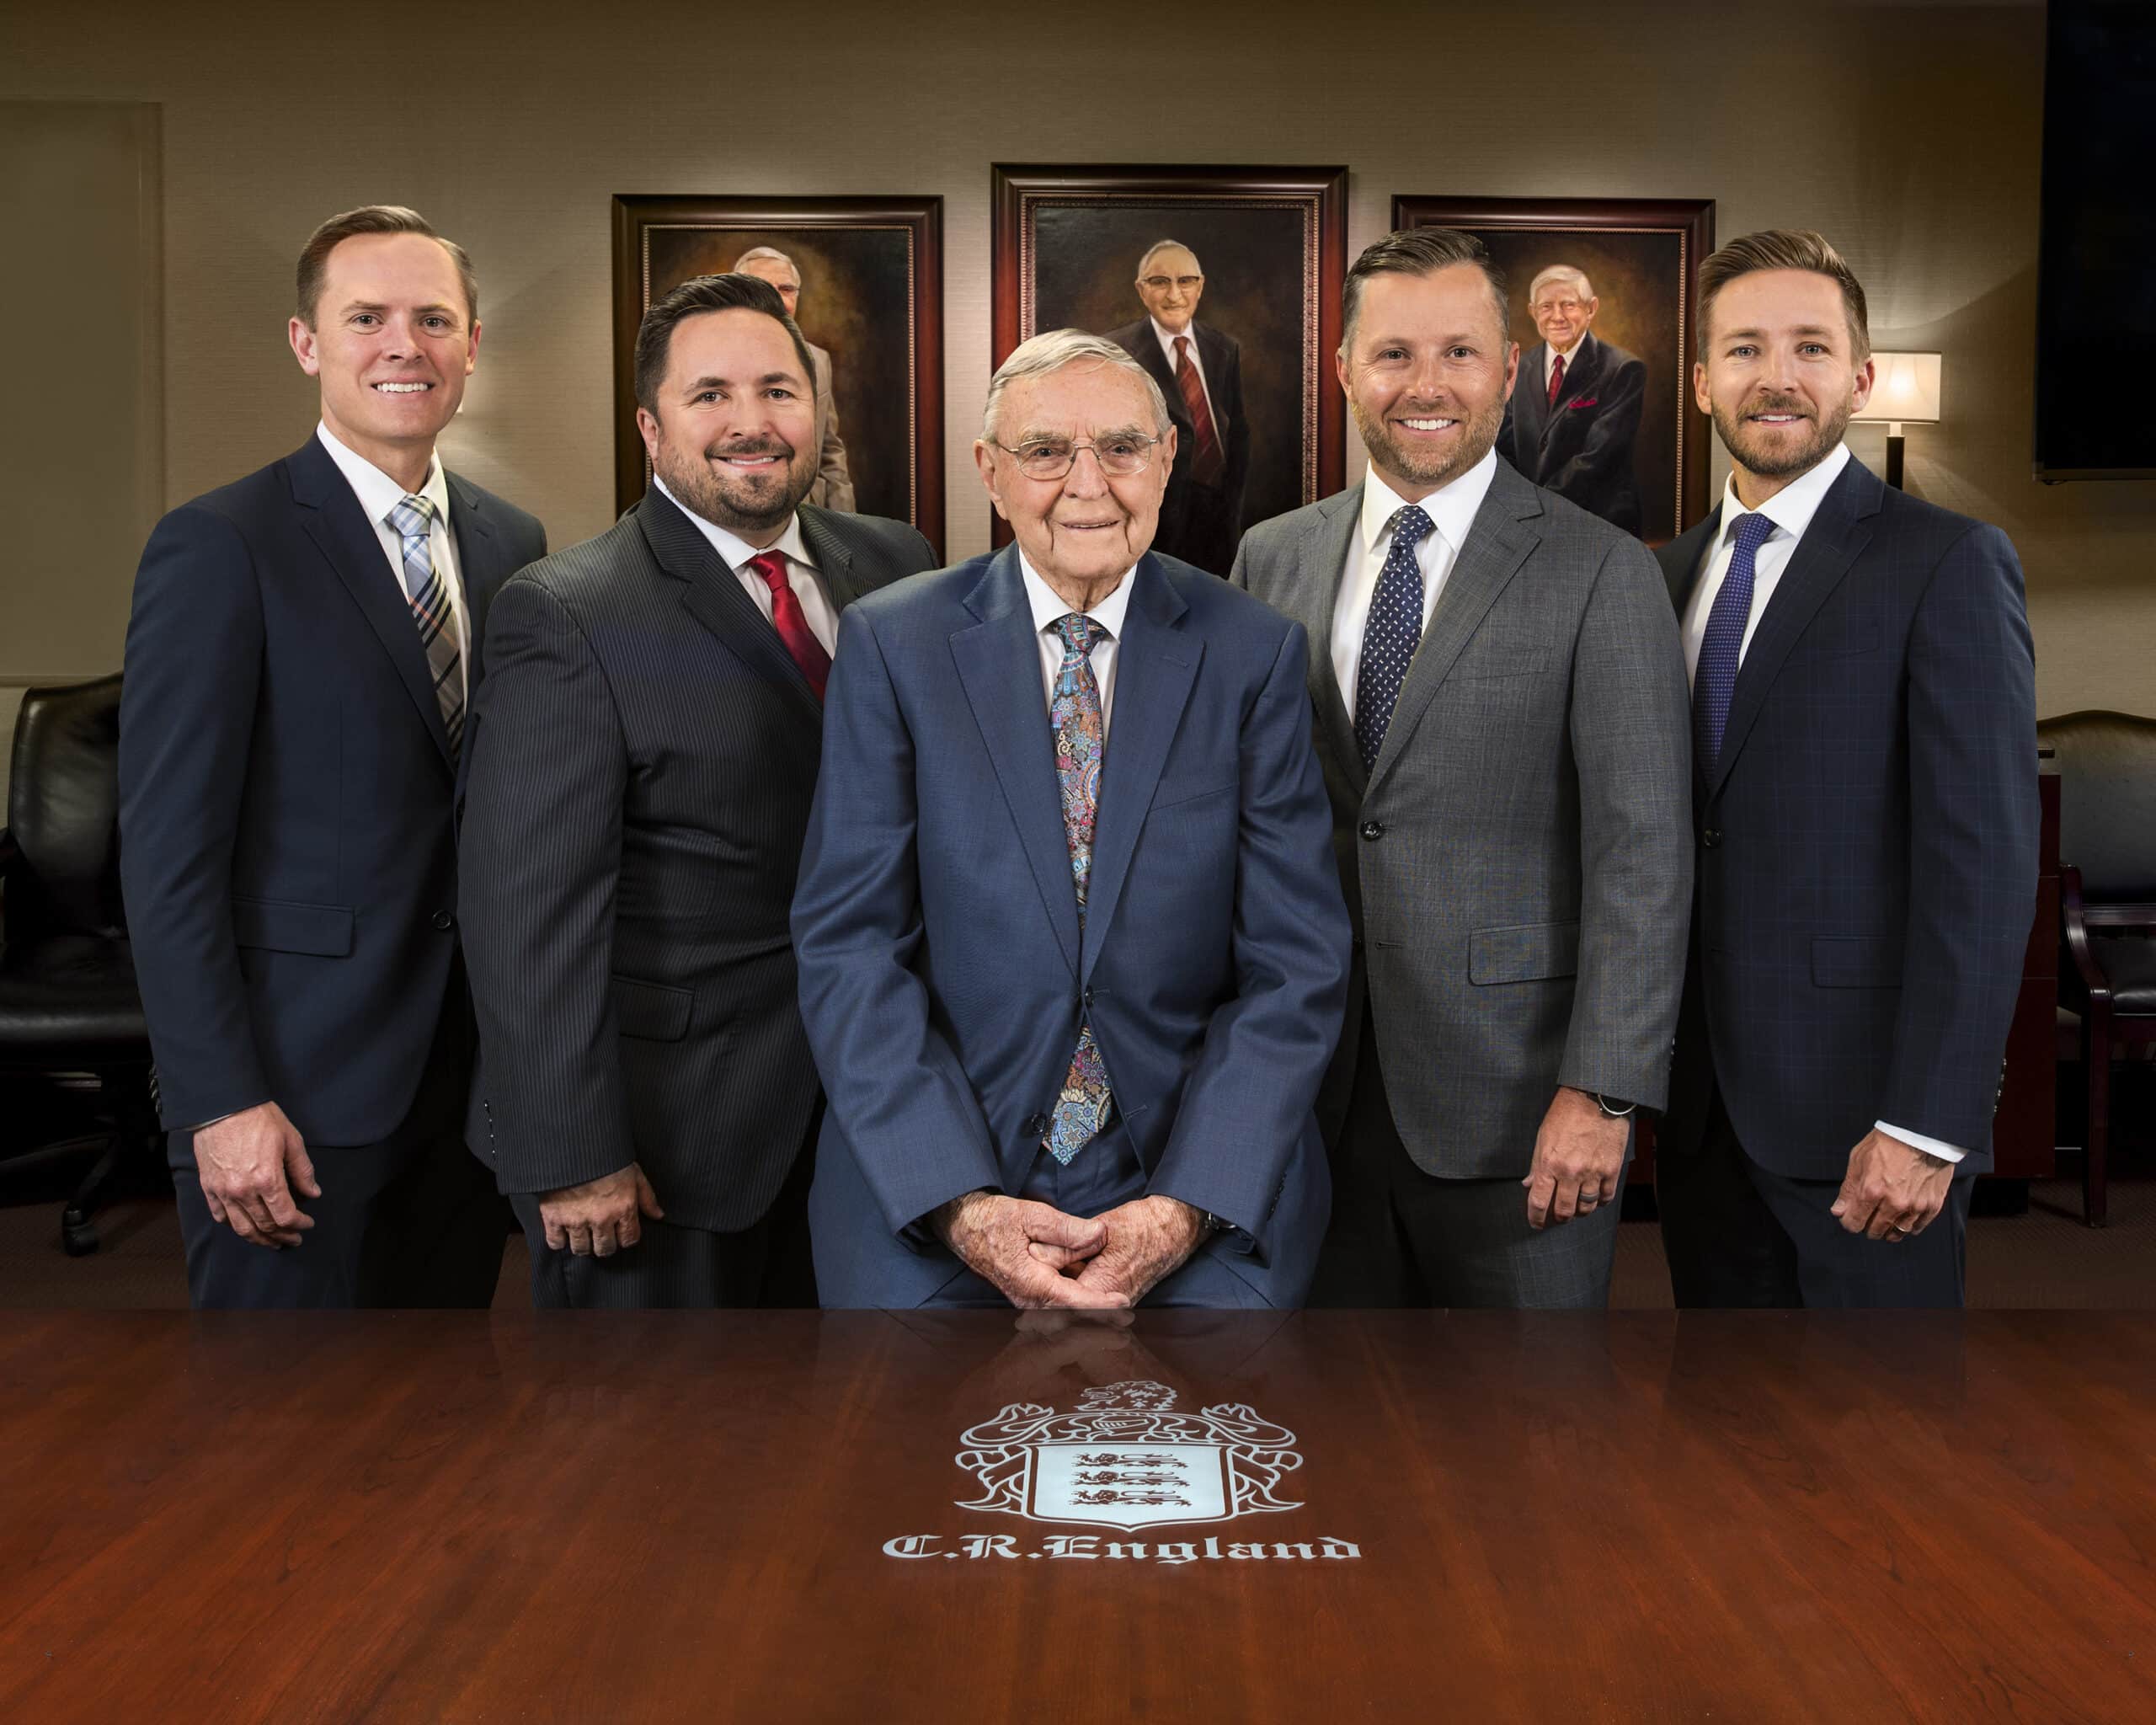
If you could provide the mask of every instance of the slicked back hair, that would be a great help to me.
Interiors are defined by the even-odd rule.
[[[411,233],[431,239],[442,246],[456,265],[467,306],[467,322],[476,323],[478,318],[476,280],[469,256],[461,246],[439,234],[424,217],[409,207],[377,205],[362,206],[333,216],[318,226],[304,246],[296,267],[296,314],[310,330],[315,327],[329,254],[344,240],[361,235]]]
[[[1530,283],[1529,290],[1529,301],[1531,307],[1539,296],[1542,287],[1550,282],[1561,280],[1577,282],[1580,296],[1585,299],[1595,298],[1590,281],[1585,272],[1574,265],[1561,264],[1549,266],[1538,272]]]
[[[1851,340],[1853,361],[1860,366],[1870,355],[1866,298],[1863,287],[1839,252],[1818,232],[1808,230],[1765,230],[1746,235],[1721,247],[1701,264],[1699,274],[1699,358],[1703,364],[1708,360],[1713,307],[1723,288],[1742,275],[1767,270],[1796,270],[1823,275],[1834,281],[1840,289]]]
[[[1004,448],[998,438],[998,423],[1002,396],[1011,383],[1054,372],[1072,364],[1089,361],[1128,371],[1143,384],[1153,409],[1156,435],[1165,438],[1172,422],[1161,388],[1143,366],[1119,344],[1103,337],[1072,328],[1039,333],[1012,350],[991,378],[984,411],[981,441]]]
[[[638,406],[658,417],[657,396],[669,366],[673,331],[685,318],[710,312],[745,308],[771,317],[782,326],[794,347],[805,389],[814,393],[816,378],[805,341],[793,319],[787,314],[776,287],[759,277],[738,272],[690,277],[651,303],[640,323],[634,349],[634,393]]]
[[[1153,243],[1141,256],[1135,273],[1137,279],[1143,280],[1148,266],[1160,251],[1171,248],[1182,249],[1190,254],[1198,264],[1198,272],[1202,277],[1204,269],[1194,252],[1182,243],[1171,238],[1162,238]]]
[[[1489,286],[1501,343],[1508,339],[1510,323],[1506,277],[1480,239],[1459,229],[1433,227],[1393,232],[1365,248],[1348,272],[1344,280],[1342,354],[1351,351],[1364,284],[1373,276],[1389,273],[1426,276],[1454,264],[1470,264],[1481,270]]]

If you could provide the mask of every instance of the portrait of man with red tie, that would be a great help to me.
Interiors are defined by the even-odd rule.
[[[1108,337],[1139,360],[1161,387],[1178,434],[1178,446],[1161,510],[1157,548],[1223,577],[1230,570],[1241,533],[1250,458],[1250,432],[1243,403],[1240,346],[1234,338],[1197,320],[1206,279],[1195,253],[1177,241],[1164,238],[1150,247],[1139,261],[1135,286],[1147,315],[1108,333]]]
[[[1576,265],[1561,263],[1542,270],[1529,284],[1529,307],[1541,339],[1522,354],[1521,383],[1509,406],[1499,446],[1523,476],[1631,534],[1642,531],[1642,505],[1634,459],[1646,387],[1646,366],[1637,355],[1596,336],[1591,328],[1600,304],[1588,276]]]

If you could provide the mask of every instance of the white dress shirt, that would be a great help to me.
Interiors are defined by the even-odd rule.
[[[1332,620],[1331,656],[1349,718],[1353,719],[1357,680],[1368,616],[1392,541],[1395,519],[1409,503],[1392,489],[1374,465],[1365,473],[1360,521],[1351,539]],[[1432,521],[1433,531],[1422,537],[1415,553],[1423,584],[1422,628],[1425,633],[1444,585],[1454,567],[1494,478],[1497,459],[1493,448],[1474,466],[1420,501],[1420,506]]]
[[[1065,653],[1065,642],[1054,626],[1075,608],[1052,590],[1020,551],[1019,557],[1022,578],[1036,631],[1043,676],[1044,710],[1053,708],[1056,682]],[[1113,590],[1085,613],[1106,633],[1094,639],[1088,655],[1099,690],[1102,715],[1102,741],[1105,745],[1112,711],[1118,652],[1130,595],[1131,574],[1127,570]]]
[[[1739,649],[1740,666],[1780,580],[1826,494],[1851,458],[1844,443],[1764,503],[1758,510],[1774,524],[1773,530],[1755,550],[1753,601]],[[1704,570],[1687,603],[1682,622],[1682,641],[1689,676],[1695,678],[1698,659],[1715,598],[1723,585],[1733,553],[1733,527],[1747,511],[1737,498],[1732,475],[1726,484],[1718,531],[1709,548]],[[1950,1162],[1960,1162],[1967,1150],[1881,1120],[1875,1122],[1876,1129]]]
[[[766,549],[782,553],[786,560],[789,586],[796,595],[809,629],[827,654],[835,655],[837,620],[819,571],[805,549],[798,513],[792,517],[781,537]],[[696,526],[734,575],[767,622],[774,619],[775,595],[760,574],[749,564],[760,550],[728,530],[712,522],[686,505],[654,473],[653,483]]]
[[[1588,332],[1583,329],[1569,349],[1564,350],[1561,355],[1545,343],[1545,355],[1543,370],[1543,387],[1545,400],[1548,396],[1550,380],[1560,356],[1565,360],[1568,377],[1572,367],[1573,359]]]
[[[1216,438],[1223,434],[1219,417],[1213,403],[1198,344],[1194,318],[1187,324],[1182,338],[1167,329],[1155,318],[1149,319],[1172,375],[1177,370],[1176,340],[1187,338],[1187,351],[1192,366],[1197,371],[1214,424]]]
[[[340,442],[324,423],[318,425],[318,438],[352,489],[383,550],[399,598],[408,603],[410,597],[403,579],[403,535],[391,524],[390,515],[407,494],[423,495],[433,506],[428,547],[434,567],[441,574],[451,601],[459,647],[460,697],[468,697],[469,618],[450,519],[450,498],[439,456],[431,456],[427,478],[416,494],[408,494],[400,483]]]

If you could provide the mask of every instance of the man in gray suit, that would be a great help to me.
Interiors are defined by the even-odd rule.
[[[832,359],[828,351],[804,340],[814,372],[817,457],[813,482],[804,501],[812,507],[851,512],[856,508],[856,495],[835,404]],[[740,254],[734,267],[737,272],[757,276],[776,287],[788,318],[797,318],[802,278],[791,257],[774,248],[759,246]]]
[[[776,291],[758,279],[734,275],[692,278],[648,310],[636,345],[638,419],[655,473],[648,495],[606,533],[529,566],[504,585],[489,614],[487,681],[470,733],[460,911],[480,1034],[480,1073],[467,1137],[510,1196],[531,1245],[535,1302],[571,1307],[814,1304],[804,1214],[821,1094],[799,1016],[788,914],[819,761],[824,690],[841,611],[862,594],[937,563],[927,541],[906,524],[803,506],[816,454],[808,355]]]
[[[1358,939],[1347,1024],[1322,1111],[1333,1142],[1334,1213],[1310,1298],[1313,1304],[1588,1306],[1606,1303],[1621,1181],[1636,1110],[1662,1105],[1683,974],[1690,876],[1687,696],[1684,663],[1655,559],[1637,541],[1523,478],[1493,453],[1519,355],[1508,338],[1504,281],[1480,242],[1462,232],[1426,228],[1381,239],[1348,272],[1337,371],[1371,461],[1365,484],[1254,528],[1244,539],[1232,578],[1307,627],[1319,747],[1334,810],[1336,852]]]

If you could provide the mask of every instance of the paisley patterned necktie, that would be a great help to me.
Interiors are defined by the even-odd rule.
[[[1098,623],[1081,613],[1069,613],[1053,625],[1065,647],[1050,708],[1059,785],[1081,928],[1084,927],[1103,750],[1104,725],[1100,693],[1090,659],[1091,648],[1107,633]],[[1066,1166],[1106,1125],[1112,1101],[1108,1078],[1089,1026],[1081,1024],[1078,1043],[1053,1113],[1044,1148]]]

